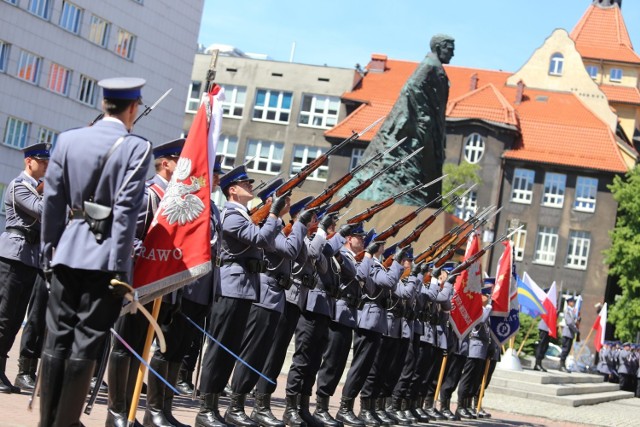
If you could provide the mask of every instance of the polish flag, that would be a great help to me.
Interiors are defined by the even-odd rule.
[[[549,335],[554,338],[557,338],[557,296],[556,285],[555,281],[554,281],[546,295],[543,305],[547,313],[541,316],[542,320],[545,322],[549,329]]]
[[[495,283],[492,295],[492,315],[497,316],[506,317],[510,314],[511,308],[518,308],[512,306],[511,300],[517,298],[517,288],[512,285],[513,281],[512,276],[512,248],[510,239],[501,243],[504,245],[504,250],[498,262]]]
[[[604,339],[606,330],[607,316],[607,303],[604,304],[593,324],[593,328],[596,332],[594,339],[594,344],[596,351],[599,351],[602,347],[604,343]]]
[[[452,325],[454,331],[460,339],[464,338],[481,319],[483,311],[482,298],[481,292],[483,284],[481,261],[479,259],[467,269],[462,272],[456,279],[454,287],[454,294],[451,301],[452,305],[450,313],[450,318]],[[478,234],[474,233],[469,237],[465,253],[465,261],[480,251],[480,240]]]

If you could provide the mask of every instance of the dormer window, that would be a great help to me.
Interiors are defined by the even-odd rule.
[[[621,82],[622,80],[623,73],[622,69],[616,68],[612,68],[610,72],[610,81],[615,82]]]
[[[563,67],[564,59],[563,55],[560,53],[554,53],[551,57],[549,67],[549,75],[561,76],[563,71]]]
[[[597,78],[598,72],[598,67],[596,66],[590,65],[585,67],[590,77],[595,80]]]

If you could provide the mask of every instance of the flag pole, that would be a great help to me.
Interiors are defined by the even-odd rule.
[[[146,367],[144,364],[140,364],[140,365],[132,399],[128,419],[128,426],[130,427],[134,426],[138,404],[142,388]],[[145,342],[141,356],[145,360],[149,359],[150,348],[154,337],[154,329],[150,323],[148,328]],[[159,297],[154,300],[151,316],[157,321],[159,314],[162,301],[162,297]]]
[[[486,384],[488,377],[488,372],[490,367],[490,363],[491,359],[487,357],[485,364],[485,368],[482,382],[481,387],[479,393],[477,408],[476,407],[476,412],[480,411],[482,406],[482,402],[484,395]]]
[[[576,362],[577,364],[577,361],[583,350],[586,346],[589,341],[592,334],[594,330],[593,325],[589,332],[586,339],[585,340],[581,340],[583,344],[582,345],[575,356],[574,355],[574,359]]]
[[[443,357],[439,374],[438,379],[437,385],[434,397],[434,401],[439,400],[440,389],[441,389],[442,384],[446,366],[447,362],[447,355],[446,353]],[[435,407],[435,403],[434,402],[434,407]]]
[[[524,337],[524,338],[518,350],[516,355],[519,356],[523,348],[525,343],[529,336],[532,330],[535,325],[535,322],[532,322]]]

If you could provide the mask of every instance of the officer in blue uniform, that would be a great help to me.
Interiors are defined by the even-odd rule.
[[[165,296],[158,319],[166,341],[166,352],[162,353],[159,349],[155,352],[150,362],[151,367],[171,384],[176,384],[182,361],[192,342],[202,334],[196,329],[187,318],[202,326],[213,302],[214,292],[219,280],[219,268],[216,264],[220,254],[221,242],[221,226],[219,212],[213,201],[211,201],[210,221],[211,233],[211,271],[207,274],[180,290]],[[148,375],[147,402],[143,423],[144,427],[183,427],[187,426],[173,417],[172,408],[174,393],[155,375]],[[222,155],[216,155],[212,179],[212,190],[215,191],[223,174],[221,167],[222,161]],[[161,153],[167,151],[166,147]]]
[[[109,284],[112,278],[128,280],[132,270],[132,252],[137,217],[142,207],[145,178],[150,163],[151,143],[130,133],[141,102],[141,88],[146,81],[138,78],[116,78],[102,80],[104,118],[92,126],[64,132],[60,134],[45,177],[44,202],[41,240],[44,272],[52,275],[47,320],[48,333],[42,355],[40,425],[77,425],[99,351],[119,315],[123,303],[122,292]]]
[[[545,321],[541,319],[538,324],[539,338],[538,344],[536,347],[535,358],[536,356],[535,364],[533,370],[544,372],[548,372],[542,365],[542,361],[543,361],[549,346],[550,338],[549,332],[549,328]]]
[[[220,186],[227,199],[221,214],[222,230],[222,245],[220,259],[220,281],[209,317],[208,333],[237,355],[240,351],[243,337],[252,304],[260,299],[260,273],[266,272],[266,264],[263,258],[263,249],[273,246],[278,230],[278,221],[280,213],[288,203],[288,196],[273,196],[270,211],[262,226],[255,225],[250,217],[246,204],[253,199],[252,188],[253,179],[249,179],[244,165],[240,165],[224,175],[220,181]],[[226,425],[218,411],[218,400],[230,377],[234,365],[235,359],[220,346],[213,345],[208,346],[203,358],[201,381],[202,402],[196,421],[196,426],[217,427]]]
[[[6,188],[4,201],[6,216],[5,230],[0,236],[0,393],[20,393],[20,388],[13,386],[5,374],[7,358],[25,315],[32,291],[39,281],[43,280],[42,272],[40,268],[40,238],[41,218],[43,206],[41,181],[45,174],[49,159],[49,148],[47,144],[41,143],[24,148],[24,169]],[[30,379],[29,373],[35,374],[38,354],[28,359],[21,356],[20,363],[20,371]],[[16,384],[33,388],[32,381],[20,381],[20,373]]]
[[[170,180],[185,142],[185,138],[179,138],[159,145],[153,148],[155,174],[151,179],[146,181],[143,197],[142,208],[137,216],[134,239],[134,251],[136,255],[140,248]],[[106,422],[107,427],[117,427],[126,425],[130,404],[138,374],[139,362],[120,341],[115,340],[108,362],[107,377],[109,386],[108,393],[108,410]],[[148,321],[140,312],[133,314],[127,314],[119,318],[114,329],[139,355],[143,349],[148,327]],[[151,302],[146,306],[151,311]]]
[[[575,310],[575,298],[570,297],[566,299],[566,305],[564,309],[564,320],[565,324],[562,331],[562,350],[560,356],[560,366],[559,371],[569,373],[565,365],[566,360],[572,347],[574,338],[579,331],[577,325],[577,320]]]

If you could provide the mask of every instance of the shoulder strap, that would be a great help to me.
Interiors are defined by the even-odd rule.
[[[154,217],[158,208],[158,200],[162,200],[164,196],[165,192],[158,184],[154,183],[149,188],[149,190],[153,192],[157,197],[157,199],[153,197],[150,197],[151,201],[152,213]]]
[[[97,173],[92,177],[93,185],[93,190],[90,197],[89,196],[89,201],[93,201],[95,196],[95,192],[96,192],[99,181],[107,161],[115,151],[122,143],[127,135],[122,135],[124,136],[119,137],[110,148],[105,157],[103,158],[99,168],[97,169]]]

